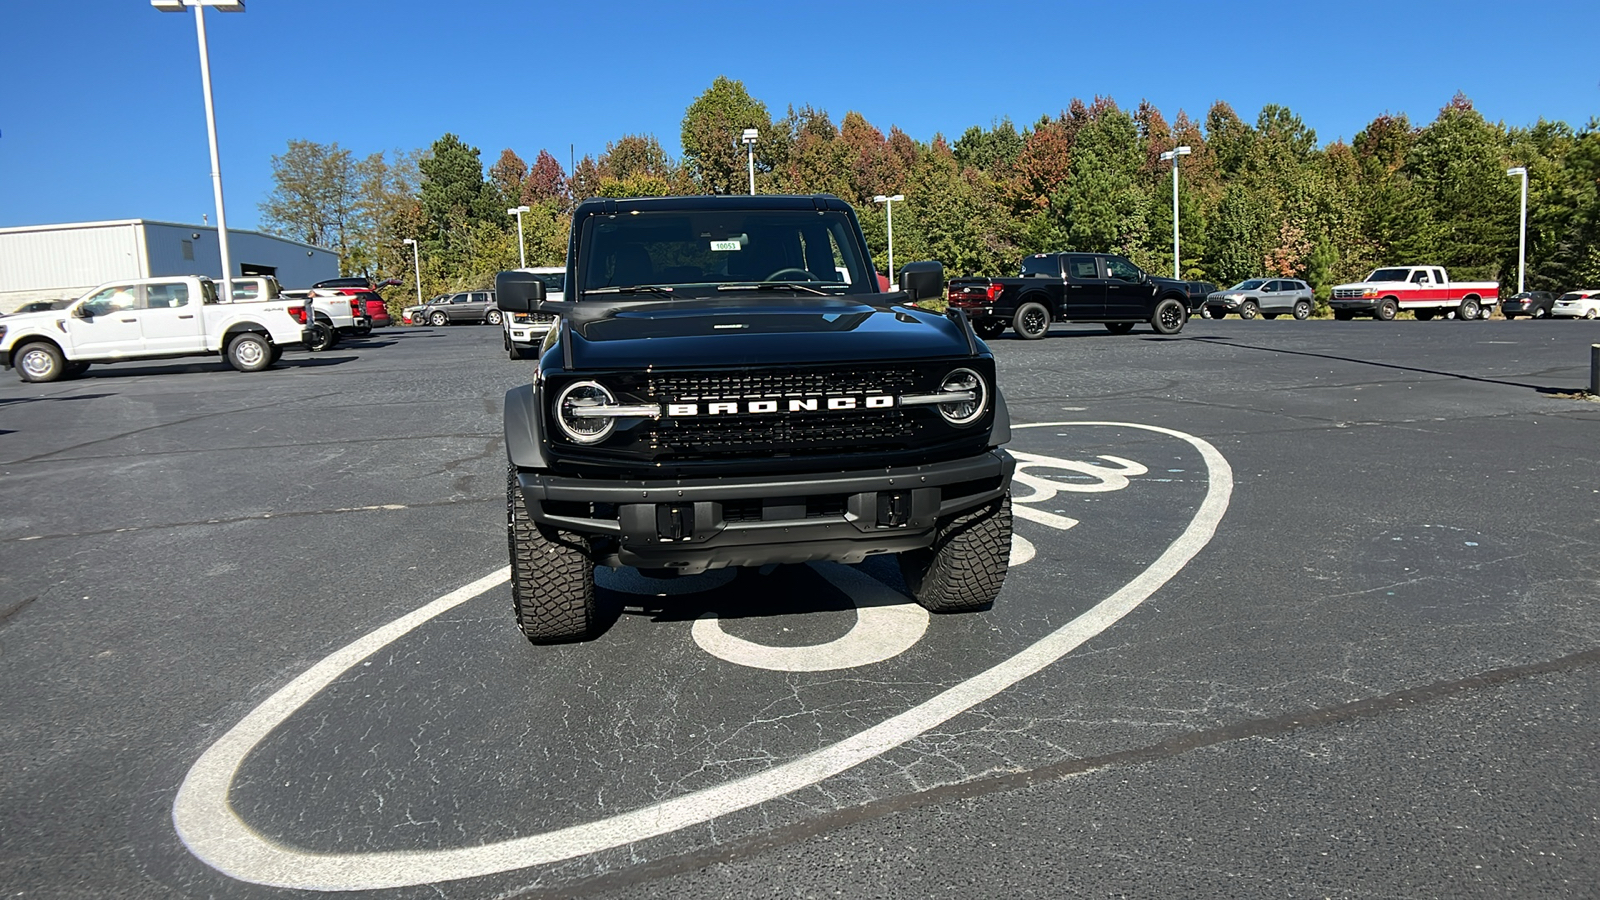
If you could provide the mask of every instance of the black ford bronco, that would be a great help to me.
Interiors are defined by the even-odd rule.
[[[853,564],[877,554],[896,554],[909,591],[925,608],[942,613],[988,608],[1003,585],[1011,537],[1009,421],[991,354],[960,310],[942,316],[909,304],[943,292],[940,263],[912,263],[901,270],[902,292],[881,293],[858,220],[844,200],[823,195],[683,197],[585,200],[573,213],[564,300],[546,301],[544,282],[526,272],[502,272],[495,283],[501,310],[559,315],[542,346],[532,383],[507,392],[504,425],[508,457],[507,524],[515,614],[523,633],[536,644],[587,639],[599,629],[594,566],[633,566],[657,578],[727,567],[829,561]]]

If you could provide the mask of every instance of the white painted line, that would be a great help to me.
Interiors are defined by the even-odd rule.
[[[766,802],[818,783],[902,745],[1045,668],[1127,615],[1180,571],[1210,541],[1229,504],[1233,483],[1231,468],[1218,450],[1203,439],[1158,426],[1110,422],[1051,422],[1013,428],[1087,426],[1130,428],[1169,435],[1192,444],[1206,461],[1209,476],[1206,495],[1185,531],[1141,574],[1083,614],[1007,660],[899,714],[846,739],[769,770],[599,820],[489,844],[443,850],[367,852],[342,854],[311,852],[272,842],[247,826],[228,805],[229,787],[244,759],[266,736],[348,669],[431,618],[507,581],[508,569],[501,570],[449,594],[335,652],[268,698],[201,755],[181,784],[173,809],[174,828],[189,850],[205,863],[238,880],[286,888],[331,891],[374,890],[462,879],[552,863],[662,835]]]
[[[1032,560],[1036,554],[1036,547],[1024,537],[1013,533],[1010,550],[1009,561],[1009,568],[1018,567]]]
[[[823,644],[799,646],[773,646],[760,644],[725,633],[714,611],[695,620],[691,633],[696,643],[706,652],[726,661],[754,668],[788,672],[829,671],[859,667],[894,658],[914,646],[926,632],[930,616],[924,608],[870,576],[847,566],[829,565],[811,567],[851,597],[857,603],[855,626],[844,636]]]

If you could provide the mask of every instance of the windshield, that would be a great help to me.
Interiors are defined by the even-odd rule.
[[[1234,286],[1231,290],[1253,290],[1261,287],[1266,282],[1261,279],[1249,279]]]
[[[651,211],[619,216],[594,216],[585,221],[579,281],[584,292],[626,293],[635,288],[657,288],[652,293],[676,296],[711,296],[724,284],[799,284],[826,294],[846,294],[852,284],[876,287],[868,262],[858,254],[853,223],[843,212],[806,210],[740,210]]]
[[[1410,270],[1403,268],[1386,268],[1373,271],[1364,281],[1371,282],[1406,282],[1410,275]]]

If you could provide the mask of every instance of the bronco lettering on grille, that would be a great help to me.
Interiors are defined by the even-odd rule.
[[[700,403],[666,403],[666,416],[671,417],[686,417],[702,415],[759,415],[786,412],[812,412],[824,409],[831,411],[849,411],[867,409],[889,409],[897,406],[897,398],[891,395],[836,396],[754,400],[735,402],[717,402],[705,404],[703,413]]]

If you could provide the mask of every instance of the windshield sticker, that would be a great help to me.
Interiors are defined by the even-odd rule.
[[[738,240],[713,240],[710,245],[711,251],[738,251],[742,249],[741,244]]]

